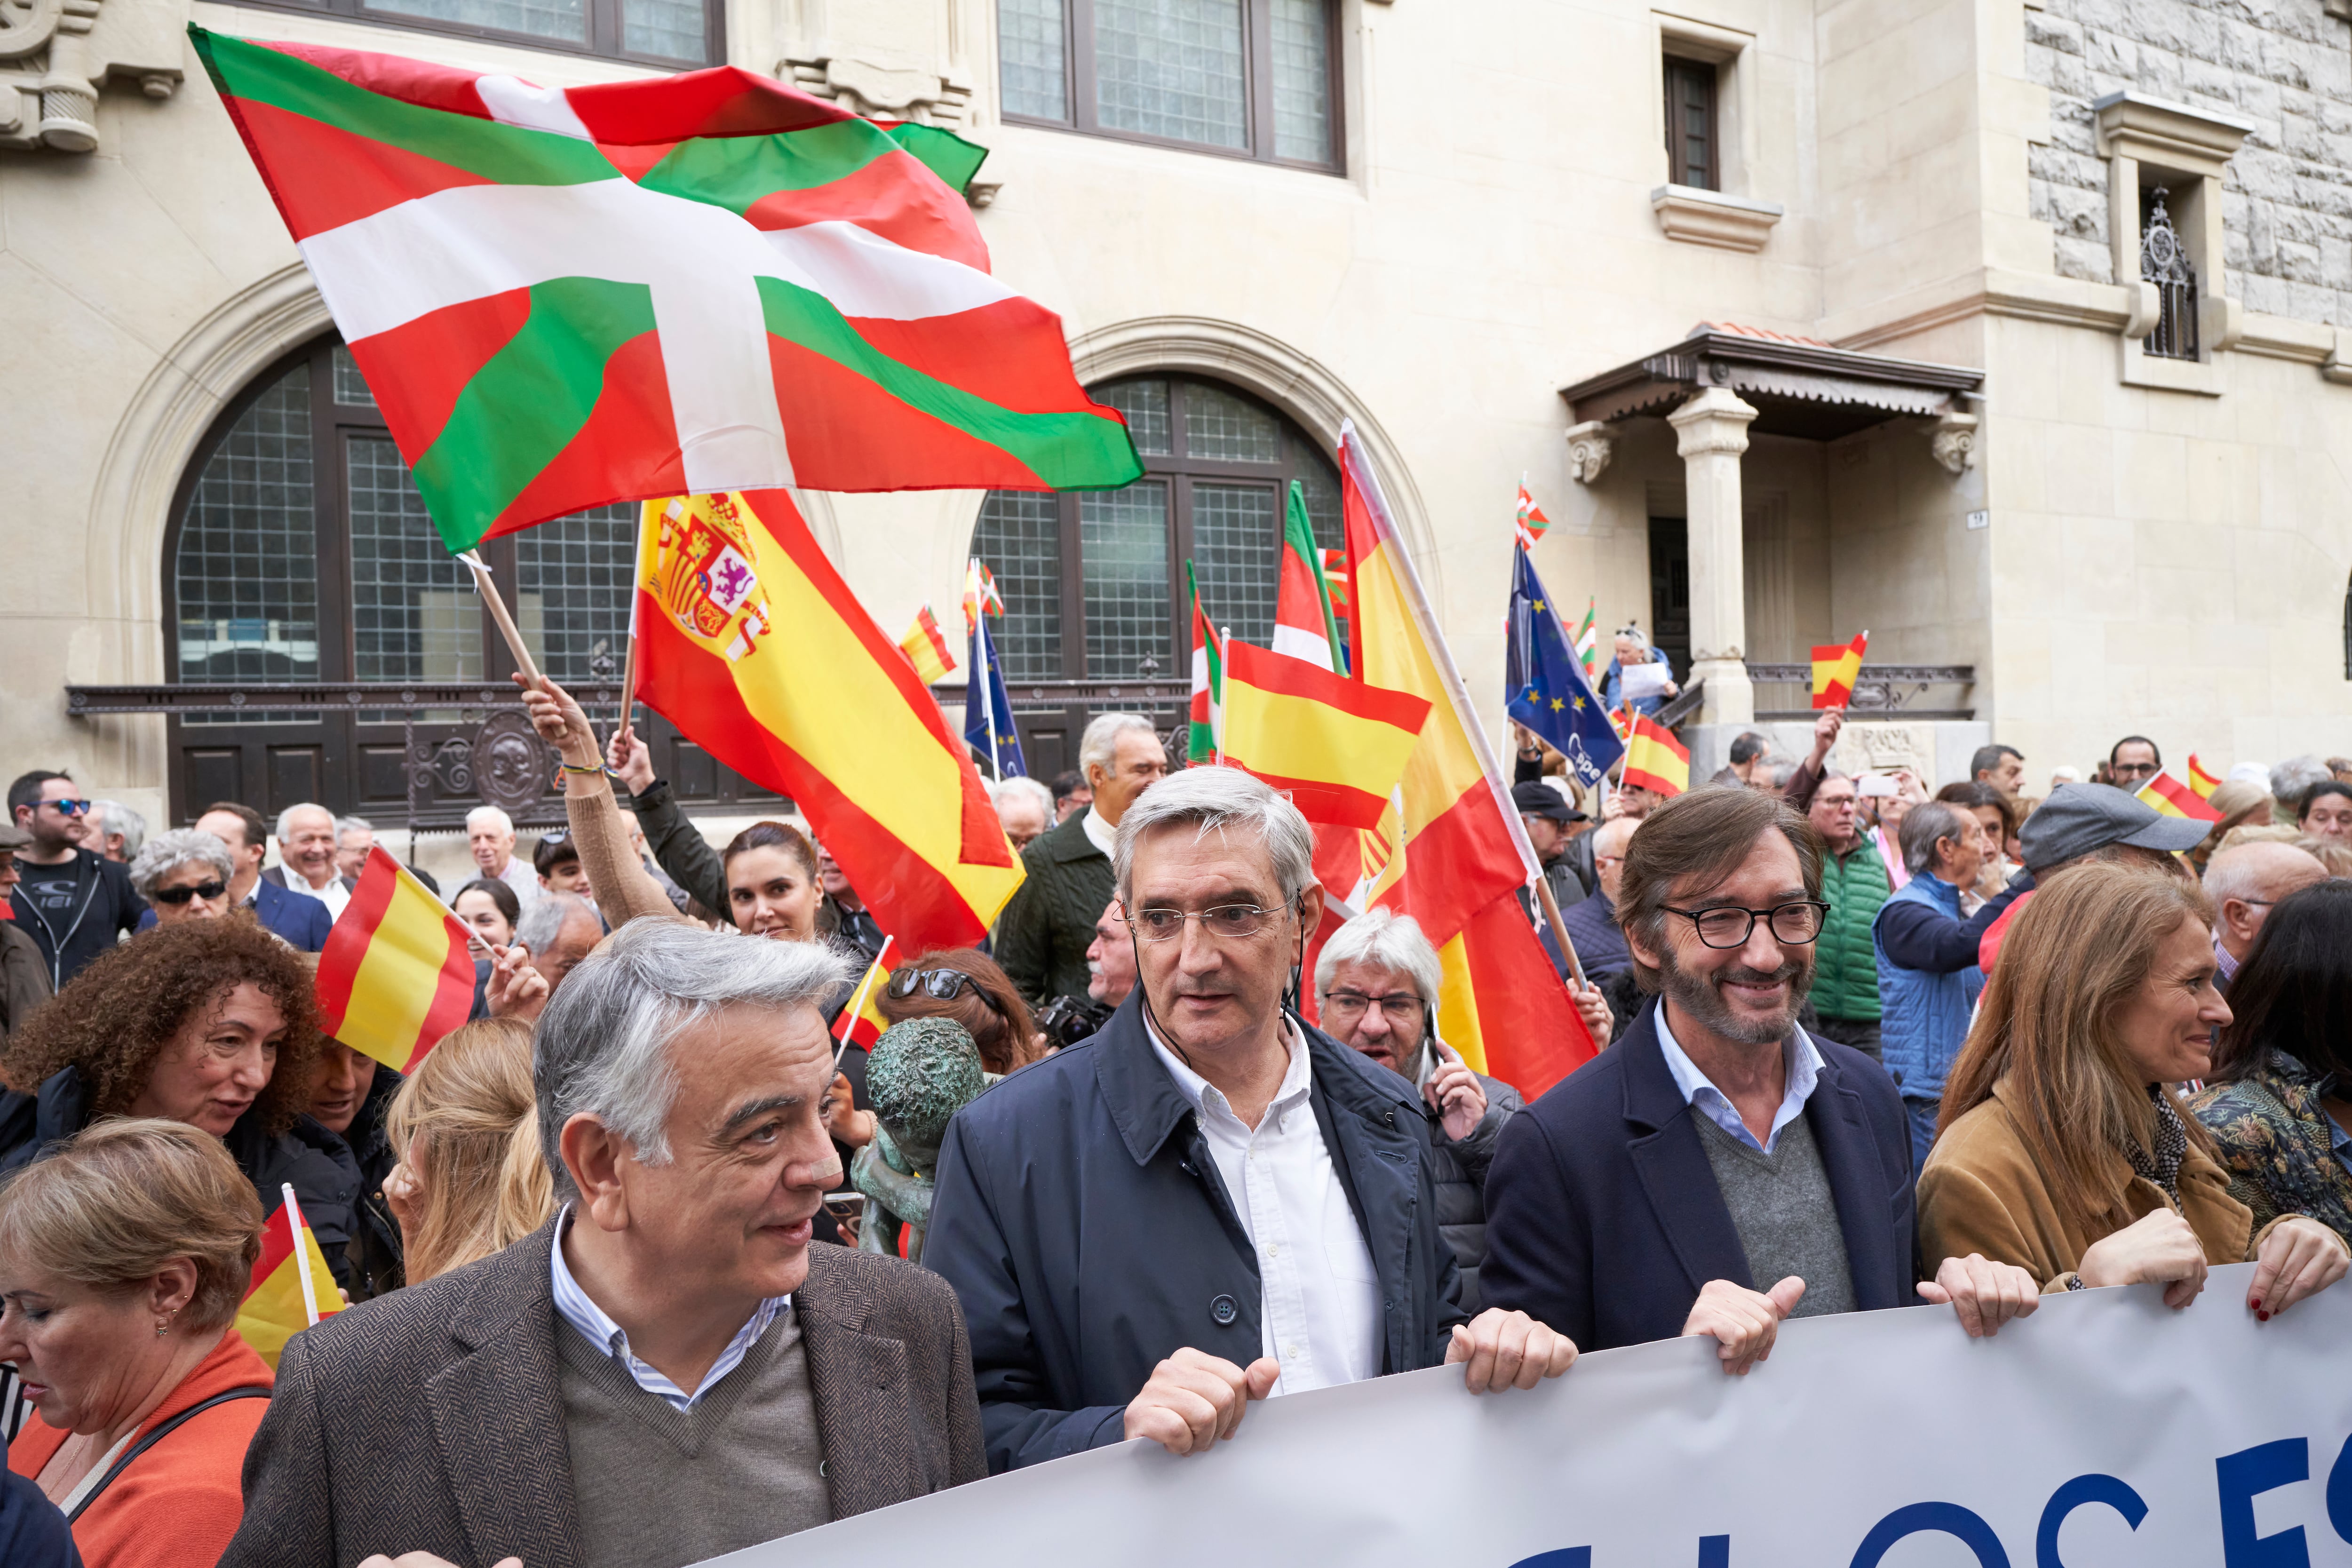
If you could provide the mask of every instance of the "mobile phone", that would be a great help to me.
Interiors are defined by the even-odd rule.
[[[861,1219],[866,1195],[852,1189],[826,1194],[823,1201],[825,1209],[837,1221]]]
[[[1865,797],[1895,797],[1899,792],[1898,783],[1891,774],[1881,773],[1870,773],[1863,775],[1857,784],[1857,795]]]

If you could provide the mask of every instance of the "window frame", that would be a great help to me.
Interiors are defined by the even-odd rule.
[[[1015,113],[1003,108],[1002,40],[999,32],[997,90],[1000,118],[1005,124],[1034,127],[1345,177],[1346,172],[1345,77],[1340,0],[1323,0],[1327,35],[1330,142],[1326,160],[1307,160],[1276,154],[1271,0],[1239,0],[1244,11],[1244,119],[1247,146],[1232,148],[1101,125],[1097,110],[1095,0],[1060,0],[1064,26],[1064,89],[1070,113],[1063,120]]]
[[[1661,58],[1665,142],[1669,184],[1721,194],[1724,190],[1726,171],[1721,132],[1721,64],[1675,52],[1671,39]],[[1710,159],[1708,179],[1704,184],[1690,177],[1687,132],[1676,95],[1678,81],[1697,80],[1705,84],[1706,138]]]
[[[371,6],[363,0],[320,0],[316,5],[299,0],[248,0],[255,8],[339,19],[368,26],[461,37],[517,47],[680,71],[722,66],[728,63],[724,0],[702,0],[707,44],[705,58],[695,60],[631,52],[620,47],[624,35],[620,0],[587,0],[588,39],[583,43],[459,22],[422,17]]]

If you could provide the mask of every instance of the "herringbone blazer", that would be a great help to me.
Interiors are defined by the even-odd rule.
[[[244,1462],[244,1519],[221,1568],[348,1568],[371,1554],[422,1551],[474,1568],[518,1555],[531,1568],[577,1568],[582,1559],[553,1335],[564,1331],[551,1300],[551,1224],[489,1258],[351,1309],[289,1341],[278,1368],[275,1395]],[[813,1243],[808,1279],[793,1298],[804,1339],[832,1514],[842,1519],[979,1479],[987,1474],[966,1331],[954,1292],[937,1276],[904,1262]]]

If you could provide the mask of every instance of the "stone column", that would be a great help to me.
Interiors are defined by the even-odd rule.
[[[1727,387],[1708,387],[1666,417],[1678,434],[1678,452],[1685,462],[1690,584],[1691,679],[1705,681],[1700,717],[1701,724],[1748,724],[1754,719],[1753,688],[1745,665],[1745,584],[1741,458],[1748,446],[1747,428],[1759,412]]]

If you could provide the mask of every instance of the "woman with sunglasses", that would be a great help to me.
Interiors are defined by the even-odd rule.
[[[211,833],[191,828],[162,833],[145,844],[131,864],[130,876],[135,889],[155,912],[158,929],[190,921],[216,919],[229,910],[228,886],[234,868],[226,844]]]
[[[1024,1000],[992,958],[973,949],[933,952],[892,973],[877,1006],[891,1024],[916,1017],[944,1016],[958,1022],[972,1036],[986,1071],[1003,1077],[1045,1055],[1033,1016]]]

